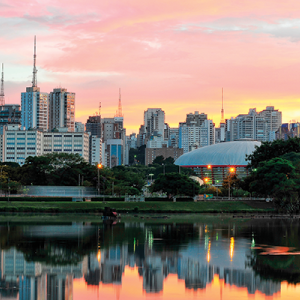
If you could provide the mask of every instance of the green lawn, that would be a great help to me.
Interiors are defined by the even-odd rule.
[[[247,212],[251,213],[260,212],[275,212],[273,205],[265,202],[249,201],[203,201],[195,203],[193,202],[143,202],[108,202],[104,203],[98,202],[79,202],[75,203],[71,202],[10,202],[0,202],[0,212],[34,212],[56,213],[60,212],[73,213],[94,213],[101,212],[106,205],[121,212],[130,211],[148,212],[185,213],[215,213],[222,212],[226,213]]]

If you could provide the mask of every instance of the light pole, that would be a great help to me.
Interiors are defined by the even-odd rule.
[[[149,174],[151,181],[151,186],[153,181],[152,180],[152,176],[154,176],[154,174]]]
[[[236,172],[235,171],[235,168],[231,167],[229,170],[229,174],[228,181],[229,185],[228,194],[229,201],[230,199],[230,184],[232,173]]]
[[[102,168],[102,164],[98,164],[97,166],[98,170],[98,194],[100,197],[100,169]]]
[[[165,164],[164,163],[162,164],[163,168],[163,173],[165,176]]]

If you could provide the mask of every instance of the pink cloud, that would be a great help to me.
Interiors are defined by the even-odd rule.
[[[32,43],[34,34],[38,35],[38,80],[42,90],[49,92],[60,84],[76,93],[76,118],[84,122],[89,114],[93,114],[98,108],[98,103],[102,102],[102,111],[104,116],[111,116],[116,110],[118,98],[118,87],[122,88],[125,124],[130,130],[138,128],[143,119],[143,111],[149,107],[162,107],[166,113],[166,121],[174,126],[185,119],[187,113],[197,110],[207,113],[218,124],[220,116],[221,87],[225,92],[225,112],[227,117],[247,112],[250,107],[261,109],[268,105],[273,105],[283,111],[284,121],[300,118],[297,109],[299,101],[298,76],[300,63],[298,47],[300,38],[299,29],[300,5],[299,1],[289,0],[284,2],[271,0],[261,1],[194,1],[154,0],[150,2],[132,0],[90,1],[73,1],[69,0],[59,1],[8,1],[2,1],[0,12],[0,24],[6,24],[0,39],[1,46],[0,53],[8,70],[6,89],[6,95],[15,102],[20,101],[20,94],[30,82],[32,58]],[[19,69],[21,74],[9,74],[9,68]]]

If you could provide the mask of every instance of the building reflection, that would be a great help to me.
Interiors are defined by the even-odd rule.
[[[18,299],[18,293],[19,295],[19,300],[73,300],[73,279],[82,277],[84,272],[86,272],[86,267],[84,270],[84,265],[87,265],[86,258],[80,263],[76,265],[59,266],[54,267],[36,262],[26,262],[23,253],[19,252],[14,248],[1,251],[1,287],[3,287],[0,292],[3,298],[8,297],[11,299]]]
[[[97,227],[86,229],[76,225],[73,229],[73,239],[66,243],[55,240],[56,234],[60,238],[63,230],[68,237],[72,236],[67,229],[51,232],[48,227],[46,237],[35,227],[31,231],[27,228],[27,243],[30,237],[35,236],[36,251],[39,255],[37,261],[32,261],[32,250],[25,252],[27,248],[23,247],[24,253],[13,247],[1,250],[1,269],[0,292],[2,298],[26,300],[73,300],[73,278],[84,278],[87,285],[112,284],[121,287],[126,266],[138,269],[138,274],[143,280],[143,290],[147,293],[158,293],[163,291],[165,279],[171,274],[176,274],[179,280],[184,280],[186,289],[198,290],[205,289],[213,280],[216,275],[226,284],[238,287],[247,288],[249,294],[254,294],[258,291],[270,297],[281,290],[281,283],[262,278],[254,272],[251,267],[245,267],[246,257],[250,248],[251,240],[234,237],[231,228],[213,234],[207,226],[198,226],[196,230],[188,228],[195,239],[186,238],[187,234],[184,228],[178,228],[174,231],[172,225],[147,226],[127,223],[123,228],[110,229]],[[124,230],[130,231],[132,226],[139,229],[139,238],[124,239]],[[176,240],[185,239],[183,243],[175,249],[173,242],[165,242],[168,238]],[[71,263],[66,258],[70,255],[76,262],[84,248],[87,254],[83,255],[79,262]],[[112,237],[121,236],[122,238],[107,241],[107,236]],[[250,243],[247,247],[242,246],[241,241]],[[42,260],[44,252],[48,254],[47,260]],[[90,238],[86,238],[84,231],[90,232]]]
[[[90,254],[88,258],[88,268],[85,276],[85,280],[88,285],[111,284],[121,284],[125,266],[133,267],[137,267],[139,275],[143,278],[143,288],[146,293],[157,293],[163,291],[163,284],[165,279],[170,274],[176,274],[178,278],[184,280],[187,289],[205,289],[213,280],[215,275],[218,275],[220,279],[224,279],[224,283],[235,286],[247,288],[249,294],[255,294],[256,290],[268,295],[272,295],[280,291],[281,287],[280,282],[276,282],[264,279],[259,276],[250,268],[245,268],[246,252],[242,252],[241,258],[243,263],[243,269],[236,269],[231,264],[234,258],[235,249],[237,246],[234,237],[228,236],[228,243],[221,253],[217,246],[217,239],[213,241],[209,238],[204,240],[202,251],[196,246],[197,254],[192,253],[195,249],[186,249],[183,251],[156,251],[153,241],[153,235],[149,231],[145,230],[146,239],[144,244],[137,246],[135,240],[133,247],[127,243],[114,245],[101,250],[101,259],[94,253]],[[217,249],[221,261],[227,260],[228,264],[214,265],[211,259],[214,249]],[[205,229],[202,233],[207,234],[209,230]]]

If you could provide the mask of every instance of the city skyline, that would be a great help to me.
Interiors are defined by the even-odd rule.
[[[297,74],[300,59],[298,54],[299,30],[298,2],[292,0],[274,5],[274,1],[253,1],[240,6],[233,0],[226,1],[226,5],[221,1],[176,3],[167,1],[163,3],[157,1],[145,2],[113,0],[108,3],[97,3],[90,0],[60,3],[44,1],[38,3],[32,0],[20,3],[6,0],[1,3],[1,15],[2,27],[0,57],[5,66],[5,87],[6,103],[20,103],[20,94],[32,81],[33,36],[37,34],[37,83],[41,90],[49,92],[54,88],[61,86],[76,93],[76,120],[83,122],[97,111],[101,101],[103,118],[114,115],[118,104],[118,89],[122,88],[122,101],[125,124],[128,132],[137,132],[139,125],[143,123],[143,110],[153,107],[161,107],[166,113],[166,121],[172,127],[177,126],[187,113],[196,111],[205,112],[218,126],[221,116],[222,86],[224,89],[224,101],[225,117],[229,118],[255,107],[259,110],[271,105],[283,112],[283,122],[300,119],[296,108],[300,93],[298,87]],[[60,12],[63,4],[64,14]]]

